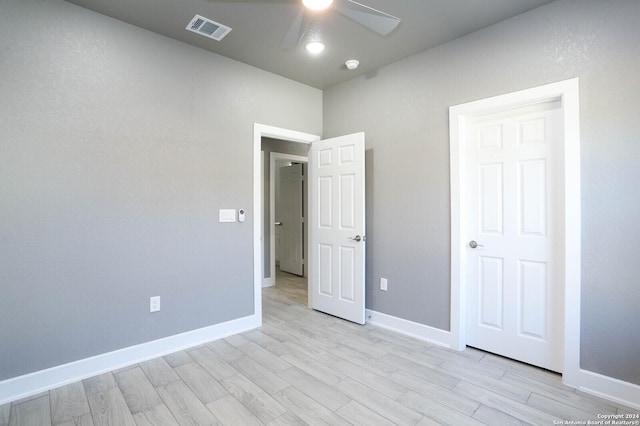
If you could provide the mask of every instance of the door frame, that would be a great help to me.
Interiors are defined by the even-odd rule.
[[[263,286],[273,286],[275,282],[275,227],[275,164],[277,160],[284,160],[307,164],[308,162],[308,156],[304,156],[275,152],[270,152],[270,186],[269,199],[270,216],[272,219],[270,222],[270,275],[269,279],[264,280],[269,284]],[[305,270],[305,277],[307,272],[307,260],[305,256],[304,260]],[[305,238],[304,245],[306,246],[308,242]],[[304,252],[306,256],[309,252],[305,250]],[[304,219],[306,224],[307,219],[306,216]],[[306,197],[308,199],[308,193]]]
[[[263,181],[261,160],[262,156],[261,151],[262,138],[265,137],[293,142],[304,143],[309,144],[322,138],[320,136],[302,132],[256,123],[254,123],[253,130],[253,204],[254,208],[253,221],[253,241],[254,297],[254,314],[257,318],[259,323],[258,326],[262,326],[262,282],[264,274],[264,257],[262,252],[263,244],[263,193],[261,190]]]
[[[558,250],[561,255],[560,269],[564,287],[564,359],[563,382],[573,387],[579,387],[580,359],[580,305],[581,283],[581,223],[579,105],[579,82],[577,78],[567,80],[529,89],[454,106],[449,108],[450,126],[451,227],[451,343],[456,350],[463,350],[466,345],[466,292],[467,256],[466,243],[468,239],[466,225],[468,219],[465,188],[466,176],[465,164],[468,120],[479,115],[545,102],[557,100],[561,102],[563,125],[562,158],[559,176],[563,176],[563,204],[558,218],[561,225],[561,239],[565,245]]]

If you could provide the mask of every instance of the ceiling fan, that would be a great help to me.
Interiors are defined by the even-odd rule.
[[[324,9],[329,8],[341,14],[367,28],[383,36],[387,35],[395,29],[401,21],[401,19],[352,0],[302,0],[302,4],[299,12],[284,36],[279,45],[281,49],[295,48],[308,31],[313,12]]]

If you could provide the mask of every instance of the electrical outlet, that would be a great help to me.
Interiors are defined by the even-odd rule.
[[[385,291],[387,291],[388,280],[385,278],[381,278],[380,281],[380,290]]]
[[[150,297],[150,312],[156,312],[160,311],[161,301],[160,296],[153,296],[155,297]]]

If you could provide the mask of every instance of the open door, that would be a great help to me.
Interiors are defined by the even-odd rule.
[[[359,324],[365,324],[365,179],[364,132],[311,143],[309,157],[310,195],[309,199],[310,211],[309,277],[310,303],[312,308]]]

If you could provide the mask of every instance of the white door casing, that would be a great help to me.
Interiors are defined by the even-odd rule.
[[[254,316],[257,321],[257,326],[262,325],[262,292],[264,272],[263,261],[263,252],[262,223],[264,216],[262,208],[261,210],[263,193],[261,189],[263,184],[263,176],[261,172],[261,147],[263,138],[270,138],[299,143],[308,144],[321,138],[316,135],[268,125],[257,123],[253,123],[253,211],[248,213],[253,215],[253,242],[254,251],[253,255],[254,283]],[[271,255],[271,277],[275,276],[274,259]],[[270,201],[270,217],[274,218],[274,204]],[[274,241],[272,237],[270,248],[272,254],[274,251]],[[272,167],[270,179],[272,187],[274,180]],[[272,219],[270,234],[273,238],[274,232]],[[273,195],[273,186],[270,191]]]
[[[560,265],[556,261],[556,251],[561,250],[561,188],[557,185],[561,151],[562,126],[560,101],[537,104],[473,118],[468,122],[467,171],[468,223],[467,227],[470,244],[467,248],[467,345],[486,350],[561,373],[563,360],[563,281],[558,275]]]
[[[580,225],[581,221],[580,176],[579,88],[578,78],[559,82],[454,106],[449,109],[450,123],[451,227],[451,325],[449,340],[452,347],[462,351],[466,345],[467,277],[469,273],[467,254],[470,239],[467,227],[469,207],[465,190],[466,184],[467,128],[470,120],[480,115],[552,101],[561,101],[563,133],[561,144],[562,160],[556,185],[560,187],[563,196],[560,220],[562,224],[561,245],[558,249],[555,260],[560,263],[559,276],[564,288],[564,352],[563,383],[576,387],[587,378],[580,368]]]
[[[312,143],[309,155],[309,192],[310,240],[308,257],[310,289],[309,297],[312,308],[345,319],[361,324],[365,323],[365,223],[364,133],[357,133]]]
[[[276,222],[280,223],[280,254],[280,270],[301,276],[303,275],[303,165],[301,164],[294,164],[286,167],[281,167],[279,173],[280,178],[279,207],[276,217]]]

